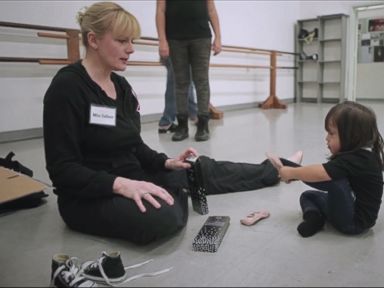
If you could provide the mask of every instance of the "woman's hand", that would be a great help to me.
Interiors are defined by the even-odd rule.
[[[165,168],[172,170],[187,169],[191,167],[191,166],[189,163],[185,162],[186,159],[191,156],[198,157],[198,155],[197,151],[193,148],[188,148],[178,156],[178,158],[171,159],[167,159],[165,163]]]
[[[127,198],[133,199],[136,203],[141,212],[146,212],[146,209],[143,203],[143,199],[150,203],[150,204],[156,208],[160,208],[161,206],[154,196],[155,196],[165,201],[167,204],[172,205],[174,204],[174,200],[172,196],[164,189],[152,183],[144,181],[138,181],[125,178],[121,177],[117,177],[114,182],[113,187],[114,193],[119,194]]]

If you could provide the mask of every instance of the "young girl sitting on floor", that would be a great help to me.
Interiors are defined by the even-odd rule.
[[[303,213],[303,222],[296,228],[302,237],[309,237],[321,230],[327,220],[339,231],[346,234],[359,234],[374,226],[378,217],[383,191],[383,140],[378,128],[375,113],[370,109],[358,103],[350,101],[346,101],[332,107],[325,118],[326,142],[331,154],[327,163],[301,166],[284,159],[280,159],[272,155],[268,156],[278,170],[282,181],[300,180],[320,191],[314,190],[305,191],[300,198],[300,203]]]

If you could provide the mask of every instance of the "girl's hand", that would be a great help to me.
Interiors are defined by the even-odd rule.
[[[146,209],[143,203],[143,199],[150,203],[150,204],[156,208],[160,208],[161,207],[160,203],[156,200],[155,196],[165,201],[167,204],[172,205],[174,204],[174,200],[172,196],[164,189],[152,183],[144,181],[139,181],[133,180],[126,178],[121,177],[117,177],[114,182],[113,187],[114,193],[119,194],[127,198],[133,199],[136,203],[141,212],[146,212]]]
[[[280,177],[281,181],[283,181],[287,183],[290,183],[292,179],[291,178],[290,173],[289,173],[292,168],[291,167],[283,166],[278,169],[278,170]]]
[[[172,170],[187,169],[191,167],[191,166],[189,163],[185,162],[186,159],[191,156],[198,157],[198,155],[197,151],[193,148],[188,148],[177,157],[179,158],[171,159],[167,159],[165,163],[165,167],[168,169]]]

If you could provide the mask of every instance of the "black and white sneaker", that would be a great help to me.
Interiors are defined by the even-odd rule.
[[[82,264],[82,275],[88,279],[101,282],[113,283],[117,283],[123,281],[126,277],[126,272],[123,265],[119,252],[114,252],[110,253],[102,252],[102,256],[95,261],[87,261]]]
[[[80,265],[77,257],[70,257],[64,254],[55,254],[52,259],[51,274],[51,280],[50,287],[96,287],[96,283],[80,275]]]
[[[171,124],[163,126],[159,126],[158,129],[158,133],[163,134],[169,132],[174,133],[177,127],[178,126],[174,123],[171,123]]]
[[[115,284],[120,284],[125,283],[138,278],[156,276],[163,273],[170,271],[172,267],[168,268],[158,271],[150,273],[145,273],[139,274],[129,277],[126,271],[130,269],[139,267],[144,265],[154,260],[152,259],[148,260],[144,262],[130,266],[124,267],[120,256],[120,252],[111,252],[113,253],[102,252],[102,255],[95,261],[88,261],[83,263],[81,267],[81,275],[85,278],[97,282],[101,283],[105,285],[115,286]]]

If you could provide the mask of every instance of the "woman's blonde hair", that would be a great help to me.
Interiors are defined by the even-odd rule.
[[[85,47],[88,47],[87,34],[92,31],[98,36],[102,36],[107,32],[111,31],[115,38],[128,38],[136,39],[140,37],[140,26],[138,21],[135,16],[130,13],[117,4],[112,2],[99,2],[87,7],[83,8],[82,11],[78,11],[77,20],[80,26],[81,31],[82,41]]]

